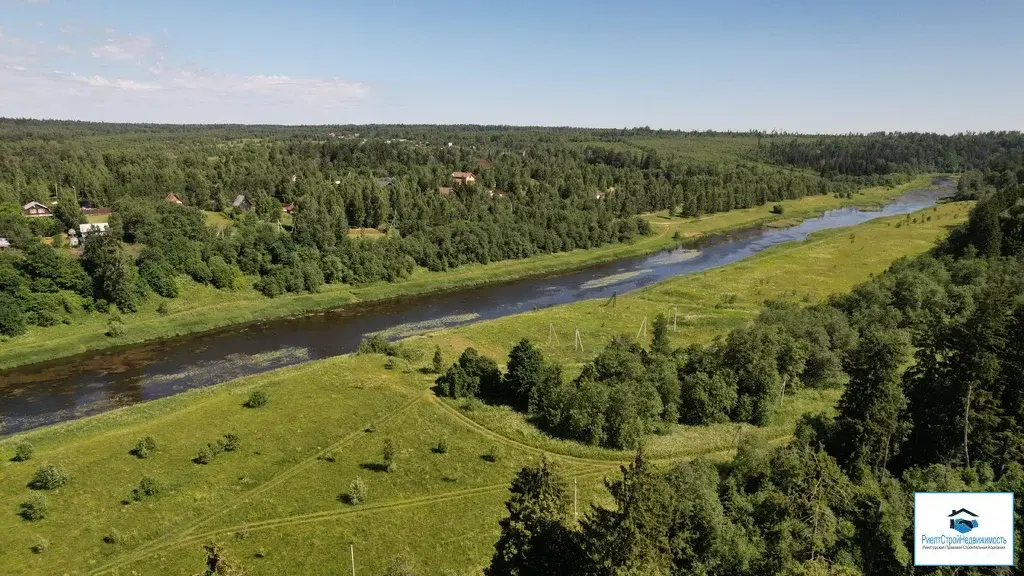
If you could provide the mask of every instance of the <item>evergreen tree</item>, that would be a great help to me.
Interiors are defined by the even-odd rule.
[[[512,482],[510,490],[511,495],[505,506],[510,514],[500,522],[501,534],[495,546],[495,552],[490,565],[485,571],[486,576],[541,576],[578,573],[579,566],[573,554],[572,536],[567,526],[568,519],[567,506],[568,502],[566,484],[551,462],[545,456],[538,465],[524,467]]]

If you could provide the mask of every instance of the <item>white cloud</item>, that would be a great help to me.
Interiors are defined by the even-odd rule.
[[[243,75],[208,70],[194,64],[182,65],[174,61],[173,54],[165,54],[150,35],[121,34],[111,29],[93,29],[92,43],[87,36],[76,42],[82,29],[75,26],[75,34],[66,35],[60,44],[6,35],[0,27],[0,102],[5,115],[114,121],[235,122],[293,123],[354,121],[353,113],[373,103],[373,91],[368,84],[332,77],[298,77],[276,74]],[[94,57],[84,62],[69,60],[67,55],[85,53]],[[61,30],[72,32],[72,24],[66,24]]]
[[[154,48],[154,41],[150,37],[142,35],[135,35],[119,36],[108,29],[109,35],[104,42],[92,46],[90,52],[93,57],[113,61],[138,60],[150,56]]]

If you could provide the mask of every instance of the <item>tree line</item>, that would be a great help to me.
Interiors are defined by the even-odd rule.
[[[843,382],[846,387],[834,413],[806,414],[798,424],[793,440],[779,448],[743,441],[734,460],[720,466],[704,460],[656,467],[642,449],[618,477],[605,483],[614,504],[592,508],[577,525],[571,520],[566,480],[548,460],[523,469],[514,481],[488,574],[868,574],[948,573],[941,568],[913,567],[913,492],[997,491],[1018,492],[1024,488],[1024,429],[1019,421],[1024,397],[1024,259],[1020,250],[1024,229],[1015,225],[1024,188],[1016,184],[985,189],[967,222],[931,253],[897,262],[884,273],[811,311],[810,331],[790,329],[802,323],[785,321],[782,328],[811,349],[828,334],[827,358],[812,363],[826,368],[799,372],[744,355],[735,356],[719,351],[732,339],[776,324],[772,319],[795,312],[770,305],[752,325],[734,331],[722,342],[684,353],[696,372],[739,371],[750,364],[753,372],[738,376],[742,389],[770,388],[788,374],[793,382]],[[999,574],[999,568],[958,568],[958,574]],[[757,394],[751,402],[732,415],[758,414]],[[1023,504],[1016,502],[1015,532],[1024,529]],[[1002,170],[985,170],[982,181],[999,182]],[[703,369],[707,354],[720,358],[724,365]],[[692,406],[680,403],[680,415],[693,412]],[[834,317],[832,327],[822,325],[822,317]],[[1023,545],[1015,540],[1015,555]]]

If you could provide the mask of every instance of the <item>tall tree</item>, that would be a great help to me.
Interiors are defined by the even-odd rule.
[[[490,565],[485,571],[486,576],[545,576],[555,574],[573,574],[578,568],[578,563],[574,557],[570,531],[567,527],[568,519],[566,482],[545,456],[538,465],[524,467],[513,481],[510,489],[511,495],[506,504],[509,515],[500,522],[501,534],[495,546],[495,552]]]

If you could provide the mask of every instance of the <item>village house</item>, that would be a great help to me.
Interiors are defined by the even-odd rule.
[[[293,203],[289,203],[287,204],[283,204],[281,209],[283,213],[291,215],[294,212],[295,208],[295,204]]]
[[[240,194],[235,197],[232,203],[233,208],[242,211],[247,211],[251,210],[252,206],[250,202],[245,195]]]
[[[52,210],[45,205],[37,201],[31,201],[23,206],[23,214],[27,217],[47,217],[52,216]]]
[[[439,187],[438,191],[441,195],[445,195],[445,196],[449,195],[452,191],[452,187]]]
[[[474,185],[476,181],[475,175],[471,172],[460,172],[458,171],[451,174],[452,182],[452,186],[463,185]]]
[[[169,203],[181,206],[184,206],[184,202],[179,196],[172,192],[165,197],[165,201]]]

